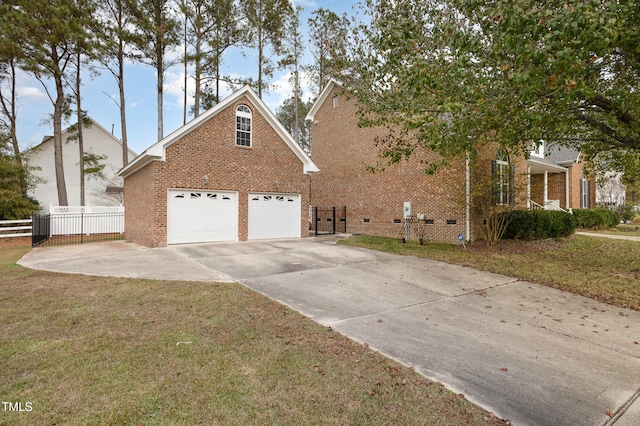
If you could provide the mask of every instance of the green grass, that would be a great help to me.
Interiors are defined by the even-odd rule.
[[[477,245],[467,251],[458,246],[444,244],[432,243],[422,246],[414,242],[403,243],[394,238],[363,236],[353,236],[340,243],[400,254],[429,258],[453,264],[462,265],[515,277],[523,280],[542,284],[598,300],[615,306],[640,310],[640,242],[578,236],[561,241],[555,240],[529,243],[521,242],[521,246],[532,246],[536,250],[519,250],[518,243],[505,243],[505,250],[489,250]]]
[[[27,270],[14,264],[29,246],[0,246],[0,394],[2,401],[31,403],[32,412],[0,412],[0,425],[64,424],[69,425],[236,425],[259,424],[322,425],[353,424],[431,424],[436,425],[503,424],[499,419],[424,377],[343,336],[239,284],[230,284],[109,278]]]

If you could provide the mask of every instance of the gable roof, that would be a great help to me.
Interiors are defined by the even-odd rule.
[[[94,126],[110,137],[112,140],[122,146],[122,141],[114,136],[112,133],[108,131],[94,119],[88,115],[86,118],[93,124],[90,125]],[[30,148],[30,150],[35,150],[37,149],[49,141],[53,140],[53,136],[49,135],[45,135],[42,140],[39,144],[35,146]],[[74,124],[62,130],[62,135],[69,132],[75,124]],[[129,159],[130,157],[138,155],[134,151],[129,148],[128,149],[130,155]],[[89,126],[84,126],[85,129]]]
[[[561,164],[570,164],[578,162],[580,155],[580,151],[573,148],[555,144],[551,145],[547,145],[546,154],[554,163]]]
[[[303,164],[304,173],[319,172],[318,168],[309,157],[296,142],[266,105],[248,85],[244,85],[246,86],[235,92],[213,107],[162,139],[147,149],[137,157],[124,168],[119,171],[118,175],[126,177],[153,161],[165,161],[166,157],[166,148],[225,109],[244,96],[248,97],[250,101]]]
[[[313,121],[315,119],[315,115],[319,109],[326,100],[329,95],[332,91],[335,86],[338,86],[339,88],[343,88],[342,83],[332,78],[327,84],[309,111],[305,118],[305,120],[309,121]]]

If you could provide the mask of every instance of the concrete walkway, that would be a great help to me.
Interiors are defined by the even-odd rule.
[[[621,234],[619,235],[598,233],[588,232],[576,232],[576,235],[580,235],[592,237],[603,238],[616,239],[640,242],[640,237],[634,236],[630,236]]]
[[[216,281],[238,281],[361,343],[367,342],[371,347],[464,395],[473,402],[518,425],[608,425],[627,426],[640,424],[640,313],[603,304],[589,299],[504,276],[438,262],[337,245],[333,236],[309,239],[171,246],[163,249],[149,249],[121,241],[108,243],[33,249],[18,262],[26,267],[64,272],[148,278]]]

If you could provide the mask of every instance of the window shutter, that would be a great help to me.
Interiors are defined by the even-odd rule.
[[[512,206],[516,205],[515,204],[515,167],[512,163],[510,166],[509,183],[509,204]]]
[[[497,168],[498,170],[497,162],[496,160],[492,160],[492,200],[494,205],[497,205],[499,202],[499,177],[497,174]]]
[[[580,208],[584,208],[584,180],[581,179],[580,182]]]
[[[591,190],[591,181],[589,180],[587,180],[587,193],[586,206],[587,208],[591,208],[591,196],[590,198]]]

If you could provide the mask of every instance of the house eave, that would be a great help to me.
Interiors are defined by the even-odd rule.
[[[305,174],[311,173],[320,171],[315,164],[286,130],[266,105],[248,85],[230,95],[215,106],[176,130],[151,146],[135,159],[126,167],[121,170],[118,174],[125,177],[138,170],[153,161],[165,161],[166,157],[166,149],[174,143],[193,130],[231,105],[244,96],[247,96],[255,107],[267,121],[299,159],[303,164],[303,170]]]
[[[318,111],[322,104],[324,103],[335,86],[343,87],[343,84],[337,80],[332,78],[327,84],[322,91],[320,95],[309,111],[305,118],[306,121],[315,121],[315,115]]]
[[[568,170],[567,168],[552,162],[548,160],[534,157],[530,157],[527,161],[529,167],[532,174],[538,174],[546,172],[552,172],[554,173],[565,172]]]

